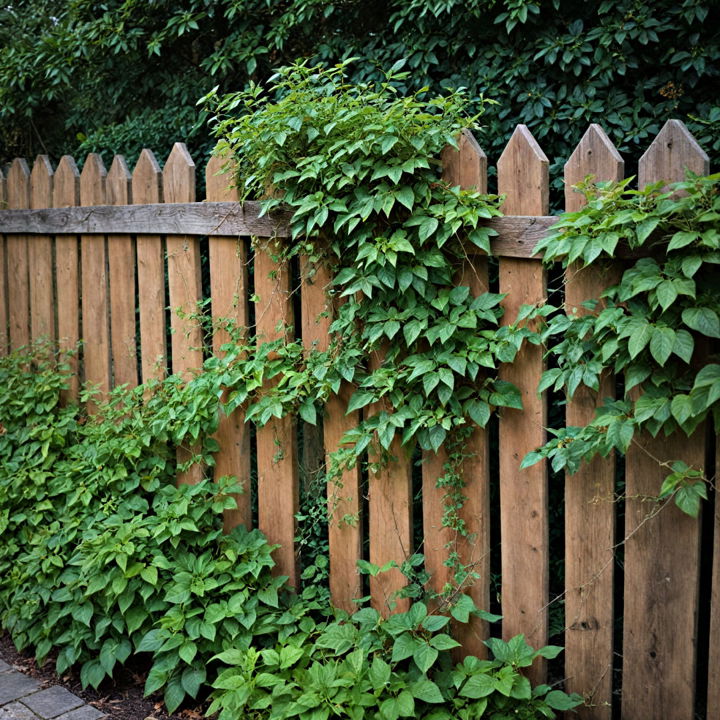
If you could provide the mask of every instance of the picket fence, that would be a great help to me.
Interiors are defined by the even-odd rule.
[[[530,346],[501,374],[521,389],[525,410],[507,410],[499,420],[499,451],[480,428],[471,438],[472,455],[464,465],[468,499],[461,512],[472,536],[458,540],[441,524],[443,496],[435,486],[445,453],[426,454],[422,468],[423,548],[433,588],[442,588],[450,572],[443,564],[450,543],[481,577],[468,591],[480,607],[490,607],[491,532],[500,537],[502,633],[506,638],[522,632],[535,647],[547,642],[550,601],[565,603],[565,689],[585,694],[588,704],[577,713],[584,720],[692,719],[697,708],[706,706],[708,718],[720,718],[720,503],[706,503],[704,519],[692,519],[672,507],[646,503],[659,489],[663,470],[639,448],[631,448],[624,462],[625,496],[616,498],[615,461],[599,459],[566,480],[564,502],[564,559],[565,593],[558,599],[549,598],[549,525],[547,468],[540,464],[520,471],[522,457],[544,442],[548,400],[535,391],[543,368],[542,350]],[[273,340],[284,325],[299,329],[307,346],[327,347],[329,323],[324,288],[330,279],[323,270],[300,285],[300,317],[294,317],[290,269],[274,261],[273,239],[287,234],[287,216],[259,217],[257,203],[238,204],[216,158],[208,164],[206,202],[195,202],[195,166],[183,144],[176,144],[162,170],[151,152],[144,149],[131,175],[123,158],[116,155],[107,174],[98,155],[89,155],[80,174],[72,157],[64,156],[54,170],[46,156],[38,156],[31,170],[23,159],[14,160],[0,186],[0,268],[0,354],[46,335],[69,347],[84,339],[72,391],[85,379],[105,389],[164,376],[168,370],[186,375],[203,364],[202,335],[196,321],[173,312],[167,349],[166,307],[192,311],[202,296],[200,243],[208,238],[211,315],[249,324],[248,266],[253,261],[256,329],[260,339]],[[554,222],[549,214],[549,161],[526,127],[518,126],[497,163],[498,192],[505,194],[504,217],[490,222],[500,232],[494,243],[507,318],[512,319],[521,304],[539,302],[547,295],[546,272],[532,248]],[[253,445],[241,411],[221,420],[215,475],[235,474],[248,488],[252,453],[256,455],[258,526],[282,548],[275,553],[279,571],[300,583],[294,544],[299,480],[295,418],[276,419],[257,431]],[[380,565],[405,558],[412,548],[412,460],[396,446],[396,461],[370,478],[367,502],[370,562]],[[329,529],[331,592],[335,605],[349,609],[363,592],[355,561],[363,556],[363,523],[341,525],[336,518],[364,509],[360,471],[346,472]],[[680,121],[670,119],[639,161],[638,184],[683,179],[686,167],[697,173],[709,173],[708,158]],[[600,126],[592,124],[565,165],[566,210],[578,210],[584,199],[570,187],[590,174],[600,181],[624,178],[624,162]],[[487,190],[487,159],[472,135],[464,134],[459,148],[443,152],[444,176],[452,183]],[[641,439],[651,455],[705,467],[710,442],[701,431],[693,438]],[[358,424],[358,412],[345,414],[351,386],[328,401],[320,444],[327,452],[336,449],[345,430]],[[565,277],[565,303],[573,308],[602,289],[600,275],[585,270]],[[568,424],[581,424],[593,415],[598,395],[580,391],[565,410]],[[386,613],[388,597],[403,581],[396,571],[371,579],[372,602]],[[474,256],[463,279],[477,293],[488,289],[488,259]],[[462,639],[464,651],[484,655],[487,624],[476,620]],[[226,526],[251,522],[251,499],[247,492],[226,518]],[[499,484],[499,512],[491,513],[490,484]],[[546,668],[538,661],[529,673],[536,682],[544,679]],[[212,339],[216,353],[228,337],[218,331]],[[599,397],[612,396],[614,385],[608,379]],[[264,238],[251,253],[248,236]],[[624,528],[615,523],[624,502]]]

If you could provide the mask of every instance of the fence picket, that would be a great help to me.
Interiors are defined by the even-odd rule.
[[[280,575],[287,575],[292,586],[299,587],[299,565],[295,550],[296,520],[299,494],[298,481],[297,446],[294,417],[286,416],[282,418],[273,418],[256,432],[258,487],[258,526],[272,542],[281,545],[274,553],[276,564],[274,571]],[[261,247],[257,247],[254,258],[255,295],[259,298],[256,305],[256,325],[259,344],[271,342],[287,335],[294,324],[291,296],[291,277],[289,263],[277,259],[281,252],[276,242],[269,240]]]
[[[466,451],[470,457],[464,461],[461,471],[465,484],[464,493],[466,498],[459,514],[469,534],[464,538],[448,528],[442,526],[445,504],[444,498],[445,490],[437,487],[437,479],[444,474],[443,467],[447,459],[447,453],[443,445],[437,453],[423,452],[423,516],[424,552],[427,571],[431,574],[430,585],[434,592],[441,592],[446,583],[453,583],[454,570],[445,565],[450,548],[458,554],[458,561],[480,576],[465,589],[478,607],[488,610],[490,601],[490,525],[489,521],[490,485],[487,430],[477,427],[468,441]],[[482,192],[487,192],[487,157],[471,133],[465,130],[458,140],[458,150],[448,146],[442,153],[443,178],[452,185],[458,185],[465,189],[474,188]],[[475,256],[465,266],[458,280],[459,284],[469,286],[473,295],[477,296],[488,290],[488,266],[486,257]],[[482,642],[488,638],[487,623],[472,615],[469,625],[464,628],[461,653],[485,657],[488,649]]]
[[[24,235],[9,235],[6,242],[7,256],[10,348],[13,350],[28,344],[30,340],[28,243],[28,237]],[[8,208],[13,209],[30,208],[30,172],[25,159],[15,158],[8,172],[7,183],[7,196]]]
[[[623,653],[623,682],[622,715],[629,720],[651,717],[662,717],[666,720],[682,720],[694,717],[700,526],[699,520],[683,513],[670,502],[660,506],[663,510],[647,521],[650,510],[646,498],[657,497],[666,472],[656,459],[663,461],[681,459],[691,466],[703,469],[705,462],[704,427],[700,427],[690,439],[678,432],[669,437],[652,438],[648,433],[638,435],[626,454],[626,524]],[[684,179],[686,167],[703,174],[709,171],[708,158],[679,121],[670,120],[663,128],[639,161],[639,180],[641,185],[662,181],[667,183]]]
[[[356,466],[344,472],[339,480],[327,482],[329,555],[330,559],[330,591],[333,605],[352,613],[357,607],[352,601],[362,596],[361,580],[356,563],[362,557],[362,524],[360,518],[360,467]],[[314,345],[320,352],[328,350],[330,340],[329,329],[332,319],[333,309],[328,302],[326,289],[332,280],[329,271],[323,264],[310,268],[303,257],[301,298],[302,306],[302,335],[305,346],[310,350]],[[341,448],[344,433],[359,424],[359,412],[355,411],[346,415],[346,409],[354,388],[349,383],[343,383],[338,394],[331,396],[326,404],[323,425],[323,445],[328,458],[325,463],[330,464],[329,455]]]
[[[578,716],[584,720],[608,720],[611,716],[613,642],[613,551],[615,526],[614,485],[614,458],[598,458],[565,480],[565,647],[566,688],[584,695],[587,705],[578,709]],[[565,211],[578,211],[585,203],[584,196],[571,187],[593,174],[595,182],[623,179],[625,163],[599,124],[591,124],[565,165]],[[603,289],[616,282],[618,273],[615,267],[608,266],[599,272],[596,267],[582,269],[580,265],[572,265],[565,274],[565,301],[568,312],[586,313],[582,301],[599,298]],[[597,407],[614,394],[614,379],[606,376],[597,394],[581,385],[566,406],[567,425],[587,425],[593,418]]]
[[[547,412],[545,397],[538,395],[537,389],[543,370],[542,349],[525,344],[513,363],[501,366],[501,378],[513,383],[521,392],[524,411],[505,409],[501,415],[499,434],[500,463],[502,602],[503,636],[507,638],[523,632],[531,646],[538,647],[547,643],[549,554],[548,540],[547,471],[543,462],[521,471],[520,464],[526,454],[544,443]],[[498,190],[507,196],[502,210],[507,214],[547,214],[549,206],[548,160],[527,128],[519,124],[498,161]],[[521,304],[541,303],[546,293],[545,271],[540,262],[501,257],[499,261],[499,292],[508,294],[503,303],[505,323],[514,322]],[[545,662],[539,659],[528,672],[531,680],[537,683],[545,681]]]
[[[108,286],[106,240],[105,235],[81,235],[81,271],[82,325],[84,380],[98,386],[102,393],[106,393],[111,389]],[[101,158],[98,154],[89,153],[80,175],[80,202],[82,206],[102,205],[106,204],[106,171]]]
[[[7,286],[6,249],[6,241],[5,236],[0,235],[0,357],[6,356],[8,349],[8,340],[9,336],[8,332],[7,301],[8,303]],[[7,188],[5,176],[0,169],[0,209],[7,209]]]
[[[136,239],[137,267],[139,295],[138,299],[140,320],[140,347],[142,382],[146,383],[153,379],[159,380],[165,376],[167,359],[165,308],[167,304],[165,293],[165,275],[162,237],[156,235],[138,235]],[[132,180],[132,200],[134,204],[161,203],[163,198],[162,185],[162,173],[153,153],[147,149],[143,149],[133,171]]]
[[[53,241],[50,236],[36,235],[28,239],[29,292],[30,296],[30,321],[31,339],[36,340],[43,337],[51,340],[55,338],[54,298],[52,278],[53,250]],[[30,178],[31,192],[31,208],[36,209],[52,207],[53,179],[53,170],[47,155],[39,155],[34,162]]]
[[[716,461],[714,478],[716,491],[714,501],[714,535],[712,553],[713,560],[711,594],[711,606],[708,675],[707,712],[707,720],[720,720],[720,497],[717,490],[720,477],[720,434],[715,439],[715,457]]]
[[[135,387],[138,383],[135,311],[135,272],[136,262],[133,238],[129,235],[107,235],[109,272],[112,362],[113,383],[115,387],[126,384],[130,387]],[[131,189],[132,177],[123,156],[117,154],[113,159],[106,181],[107,193],[107,204],[112,205],[129,205],[132,201]]]
[[[210,237],[209,242],[209,252],[212,314],[213,322],[231,319],[238,328],[246,328],[249,323],[247,301],[248,297],[247,254],[244,239],[233,237]],[[239,408],[230,415],[221,417],[215,437],[220,447],[215,459],[214,475],[216,479],[228,475],[234,475],[243,488],[244,493],[234,495],[238,507],[224,511],[224,527],[228,531],[241,523],[248,528],[252,527],[250,471],[250,437],[249,428],[245,423],[243,410]],[[213,156],[206,167],[206,193],[208,201],[238,201],[237,190],[228,188],[232,176],[228,173],[218,174],[223,168],[224,162],[219,156]],[[222,355],[222,346],[231,340],[229,334],[221,327],[214,327],[213,350],[216,355]]]
[[[199,311],[198,303],[202,300],[199,237],[170,235],[166,237],[168,285],[171,320],[171,346],[172,372],[188,379],[202,366],[203,358],[201,324],[195,316]],[[175,143],[163,169],[163,190],[165,203],[195,202],[195,165],[184,143]],[[203,478],[203,466],[196,462],[178,473],[178,483],[195,484]],[[183,465],[191,461],[197,448],[180,446],[177,452],[177,465]]]
[[[80,338],[79,313],[80,302],[79,289],[79,250],[78,237],[70,235],[57,235],[55,242],[55,265],[57,296],[57,331],[60,350],[74,350]],[[80,205],[80,175],[74,160],[71,156],[66,155],[61,158],[54,176],[53,207],[68,207]],[[79,366],[77,353],[73,353],[68,359],[71,369],[67,398],[77,399],[79,383]]]

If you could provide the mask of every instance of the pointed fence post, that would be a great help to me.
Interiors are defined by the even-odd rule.
[[[79,384],[79,368],[77,348],[80,337],[79,254],[78,236],[58,235],[55,241],[55,265],[57,296],[58,342],[61,351],[74,351],[68,359],[71,369],[67,397],[71,400],[77,399]],[[61,158],[54,176],[53,207],[74,207],[80,204],[80,176],[74,160],[71,156],[66,155]]]
[[[0,357],[4,357],[8,351],[8,338],[9,340],[7,304],[8,302],[7,283],[6,252],[6,238],[0,234]],[[0,169],[0,209],[7,209],[7,188],[5,176]]]
[[[614,481],[615,467],[614,458],[597,458],[565,478],[565,615],[566,635],[565,646],[566,690],[584,695],[587,705],[577,709],[578,717],[584,720],[610,720],[612,695],[613,629],[613,584],[615,529]],[[592,174],[593,182],[618,181],[624,177],[624,162],[612,143],[599,125],[591,124],[565,165],[565,210],[572,213],[585,205],[585,195],[573,190],[573,186]],[[586,314],[583,301],[599,298],[603,290],[617,281],[619,273],[616,265],[608,264],[599,271],[596,263],[584,269],[578,263],[567,269],[565,283],[565,302],[568,313]],[[567,426],[582,426],[589,423],[606,398],[614,396],[614,378],[605,376],[597,393],[581,385],[567,405],[566,420]]]
[[[108,285],[106,239],[104,235],[81,235],[82,337],[83,343],[84,381],[100,387],[101,397],[109,392],[111,386],[110,373],[110,351]],[[80,205],[86,206],[106,205],[106,171],[100,155],[91,152],[87,157],[80,176]]]
[[[246,239],[234,237],[209,237],[209,251],[212,317],[215,324],[228,320],[245,333],[248,323],[248,287]],[[245,423],[245,413],[240,407],[230,415],[223,415],[220,419],[215,438],[221,448],[215,457],[214,475],[216,479],[228,475],[235,476],[243,489],[243,493],[234,495],[238,507],[224,511],[224,526],[227,532],[241,523],[248,529],[252,527],[252,513],[250,467],[250,428]],[[238,201],[237,190],[228,188],[232,178],[232,173],[223,173],[224,159],[213,155],[206,168],[207,201]],[[214,327],[213,340],[213,353],[218,356],[223,355],[222,347],[231,340],[230,334],[220,326]]]
[[[466,446],[468,457],[464,460],[461,471],[465,486],[463,492],[466,498],[459,514],[465,525],[468,535],[464,537],[442,524],[446,505],[444,488],[437,487],[437,480],[444,475],[444,465],[449,458],[443,445],[436,453],[427,451],[423,452],[423,528],[425,564],[431,576],[430,585],[434,592],[441,592],[446,584],[454,585],[454,569],[444,565],[451,551],[457,553],[460,563],[480,577],[463,588],[479,608],[488,611],[490,602],[490,485],[487,429],[476,427]],[[469,130],[465,130],[458,139],[458,149],[449,146],[442,152],[443,178],[451,185],[487,193],[487,157]],[[488,291],[488,258],[473,253],[457,280],[459,285],[468,286],[475,297]],[[474,615],[458,639],[462,644],[459,655],[471,654],[483,658],[487,656],[487,649],[483,642],[488,636],[487,623]]]
[[[258,525],[272,543],[281,545],[274,553],[276,564],[274,572],[279,575],[288,575],[290,586],[299,587],[300,570],[295,548],[296,523],[295,518],[299,504],[296,426],[294,417],[286,416],[281,418],[271,418],[264,427],[259,427],[256,434],[258,486]],[[258,299],[256,305],[256,331],[259,345],[288,336],[294,323],[291,295],[291,274],[288,262],[280,259],[281,248],[276,240],[261,240],[255,250],[254,261],[254,290]]]
[[[28,237],[24,235],[8,235],[7,240],[7,258],[10,349],[14,350],[30,343],[29,286]],[[15,158],[8,173],[7,184],[7,201],[9,209],[26,209],[30,207],[30,172],[25,159]]]
[[[182,236],[167,236],[166,240],[168,271],[168,283],[171,318],[171,353],[173,373],[180,375],[187,380],[202,367],[203,357],[201,323],[193,316],[200,311],[198,304],[202,298],[199,237]],[[184,143],[175,143],[163,169],[163,183],[164,201],[168,203],[195,202],[195,165]],[[188,469],[178,473],[178,483],[196,484],[203,478],[203,466],[195,461]],[[178,466],[190,461],[196,453],[197,448],[180,446],[177,455]]]
[[[164,378],[166,373],[167,357],[165,309],[167,305],[165,290],[165,264],[162,238],[158,235],[138,235],[136,239],[137,267],[139,295],[138,299],[140,328],[141,379],[143,383]],[[153,204],[162,203],[162,172],[152,152],[147,149],[143,149],[133,171],[131,193],[133,204]]]
[[[501,366],[501,378],[512,383],[520,390],[524,410],[504,409],[499,422],[500,459],[501,541],[503,638],[509,638],[522,632],[534,648],[547,643],[549,574],[547,469],[543,462],[522,470],[519,466],[526,454],[544,443],[547,412],[545,396],[538,395],[537,389],[544,367],[541,348],[526,343],[512,363]],[[548,160],[526,126],[518,125],[498,162],[498,193],[507,195],[502,212],[511,215],[547,215],[549,208],[549,191]],[[508,294],[503,302],[504,324],[515,322],[520,305],[542,303],[546,295],[546,279],[544,267],[539,261],[510,258],[499,258],[499,292]],[[533,684],[544,682],[546,664],[540,657],[528,673]]]
[[[699,566],[700,521],[679,511],[670,500],[654,518],[648,519],[652,506],[646,499],[657,497],[667,471],[657,461],[681,460],[700,470],[705,467],[705,429],[702,425],[689,439],[680,430],[671,436],[652,438],[647,432],[638,435],[626,454],[626,525],[624,599],[622,717],[631,720],[635,718],[661,717],[665,720],[681,720],[694,717]],[[661,181],[668,183],[684,180],[686,168],[701,174],[708,174],[710,161],[683,124],[676,120],[669,120],[639,161],[640,185]]]
[[[52,277],[53,251],[53,242],[50,236],[36,235],[28,238],[28,244],[30,308],[30,320],[31,336],[34,341],[43,338],[51,340],[55,338],[55,314]],[[53,178],[54,173],[47,155],[39,155],[35,161],[31,174],[31,209],[52,208]]]
[[[107,240],[109,273],[112,362],[113,386],[127,385],[131,388],[138,384],[135,311],[135,269],[136,265],[135,248],[132,235],[109,235]],[[112,205],[131,205],[131,187],[132,177],[123,156],[115,155],[107,176],[107,204]]]

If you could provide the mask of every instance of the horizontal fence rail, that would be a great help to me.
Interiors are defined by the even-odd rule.
[[[444,563],[451,549],[480,576],[467,591],[481,607],[500,604],[504,638],[523,632],[534,646],[548,643],[551,622],[562,627],[567,690],[582,693],[588,702],[577,714],[583,720],[693,719],[700,698],[707,698],[707,718],[720,717],[720,503],[705,508],[713,542],[700,543],[703,519],[689,518],[672,505],[650,521],[644,498],[658,494],[663,472],[641,452],[629,451],[622,475],[613,458],[599,459],[565,479],[563,493],[552,493],[545,464],[519,469],[524,455],[545,441],[549,398],[535,390],[545,362],[540,348],[528,347],[500,374],[521,389],[524,410],[506,410],[499,419],[496,434],[476,427],[463,469],[467,500],[460,513],[471,535],[459,540],[441,525],[443,490],[435,486],[447,456],[444,449],[422,456],[421,509],[425,563],[436,591],[450,579]],[[81,381],[97,382],[104,390],[165,377],[171,371],[188,377],[201,367],[204,354],[219,353],[228,336],[219,330],[204,349],[200,327],[189,311],[209,299],[212,318],[232,318],[240,326],[250,325],[252,299],[259,342],[300,334],[306,347],[328,348],[331,315],[324,289],[333,280],[323,267],[312,277],[301,271],[299,288],[293,288],[292,267],[278,262],[274,242],[289,235],[289,215],[282,211],[261,217],[260,202],[239,203],[216,158],[206,167],[207,199],[195,202],[195,164],[179,142],[162,169],[152,153],[144,149],[132,173],[118,156],[106,172],[99,156],[90,155],[80,174],[73,159],[65,155],[55,169],[43,155],[30,167],[16,159],[0,186],[0,266],[0,355],[46,335],[68,348],[84,340],[68,396],[77,397]],[[251,467],[257,470],[257,525],[281,548],[275,555],[279,571],[298,587],[301,571],[294,543],[301,473],[317,470],[363,413],[345,413],[354,388],[348,384],[327,402],[322,432],[291,417],[269,422],[252,440],[241,409],[220,421],[214,476],[234,475],[250,489]],[[486,222],[499,234],[490,241],[497,263],[497,279],[484,254],[472,256],[458,281],[477,295],[492,288],[505,294],[506,321],[512,321],[520,304],[542,302],[549,292],[547,274],[533,249],[557,220],[548,214],[549,161],[527,128],[519,125],[497,163],[498,191],[506,196],[503,216]],[[402,560],[413,551],[413,460],[401,448],[394,448],[396,459],[365,484],[358,468],[344,472],[341,486],[328,487],[331,594],[335,604],[351,611],[363,588],[355,564],[366,555],[376,564]],[[669,120],[639,163],[640,184],[683,180],[687,168],[701,175],[709,171],[707,158],[681,122]],[[623,159],[598,125],[590,126],[565,166],[565,210],[577,211],[585,201],[571,186],[592,174],[597,181],[624,179]],[[444,177],[449,183],[487,191],[487,158],[469,132],[443,154]],[[713,453],[700,433],[691,439],[641,440],[651,454],[703,467]],[[563,283],[565,305],[581,313],[583,300],[597,296],[614,277],[572,267]],[[567,425],[591,420],[598,402],[614,393],[615,381],[609,377],[599,394],[580,389],[564,409]],[[484,656],[488,624],[474,619],[462,640],[464,652]],[[384,597],[400,587],[403,579],[392,573],[371,583],[375,607],[389,613]],[[252,499],[247,491],[225,518],[226,528],[252,523]],[[547,669],[538,662],[528,671],[535,682],[544,681]],[[562,567],[563,586],[551,585],[551,566]],[[624,511],[615,503],[619,480],[626,485]],[[705,618],[709,643],[699,641],[698,618]],[[199,479],[197,468],[178,480],[192,483]],[[362,518],[353,525],[336,521],[347,514]],[[562,517],[563,531],[551,527],[551,517]],[[192,449],[184,449],[177,460],[186,461]],[[384,408],[364,408],[365,417]],[[382,364],[381,352],[367,362]],[[209,276],[202,288],[203,262]]]

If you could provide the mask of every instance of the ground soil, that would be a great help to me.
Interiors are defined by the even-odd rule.
[[[47,685],[61,685],[76,695],[105,713],[111,718],[119,720],[203,720],[206,705],[199,705],[182,709],[171,715],[166,713],[159,694],[147,698],[143,697],[143,688],[148,668],[130,664],[115,671],[114,682],[105,681],[97,691],[91,688],[83,689],[80,682],[79,669],[69,671],[60,677],[54,673],[54,662],[51,658],[40,668],[31,654],[18,652],[7,634],[0,632],[0,659],[14,666],[23,673],[35,678]]]

